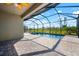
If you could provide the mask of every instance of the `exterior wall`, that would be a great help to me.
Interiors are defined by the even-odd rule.
[[[15,39],[22,38],[23,36],[24,29],[23,26],[23,21],[20,17],[20,16],[13,14],[12,14],[5,12],[0,11],[0,41],[10,40]]]

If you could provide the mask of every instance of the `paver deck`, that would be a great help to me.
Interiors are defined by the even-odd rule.
[[[58,46],[55,50],[61,52],[66,55],[73,56],[78,56],[79,54],[79,38],[76,37],[78,36],[65,36],[62,40]]]
[[[38,35],[33,35],[29,33],[24,33],[24,37],[22,39],[15,41],[17,40],[6,42],[8,43],[3,42],[5,43],[0,43],[0,55],[7,55],[11,56],[15,55],[16,57],[16,55],[25,56],[66,56],[64,55],[69,56],[69,55],[72,56],[77,55],[78,57],[79,53],[79,38],[78,38],[75,36],[71,36],[67,35],[69,36],[64,36],[64,38],[60,40],[51,39],[53,40],[44,37],[36,36]]]

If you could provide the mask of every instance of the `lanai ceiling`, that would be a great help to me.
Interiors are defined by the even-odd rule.
[[[27,4],[22,5],[24,4],[11,3],[5,4],[6,3],[1,3],[0,6],[0,10],[1,10],[11,13],[19,15],[21,15],[33,5],[34,4],[29,3],[28,6],[23,6]],[[22,9],[21,10],[21,8],[22,8]]]
[[[27,18],[31,17],[32,15],[40,13],[40,12],[45,10],[44,7],[48,6],[49,4],[49,6],[57,4],[55,3],[51,3],[53,4],[47,3],[1,3],[0,6],[0,12],[2,10],[3,11],[14,14],[19,15],[24,19]]]

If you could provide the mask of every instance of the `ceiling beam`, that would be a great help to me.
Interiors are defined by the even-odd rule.
[[[39,11],[35,13],[31,16],[35,16],[38,15],[52,8],[55,8],[58,4],[59,3],[50,3],[43,8],[39,10],[37,10]],[[50,7],[51,7],[51,8],[50,8]]]
[[[21,15],[21,18],[25,17],[27,15],[34,10],[43,3],[36,3],[33,5]]]
[[[27,17],[23,19],[27,20],[31,18],[44,12],[52,8],[47,8],[47,6],[51,7],[52,5],[54,9],[58,4],[59,3],[50,3],[45,5],[40,9],[38,10],[34,13],[31,13],[33,14],[28,17]],[[39,5],[39,7],[40,7],[40,6]]]

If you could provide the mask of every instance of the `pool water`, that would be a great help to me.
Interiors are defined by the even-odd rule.
[[[31,34],[37,35],[42,37],[46,37],[50,39],[61,39],[65,36],[63,35],[58,34],[54,34],[42,33],[33,33]]]

